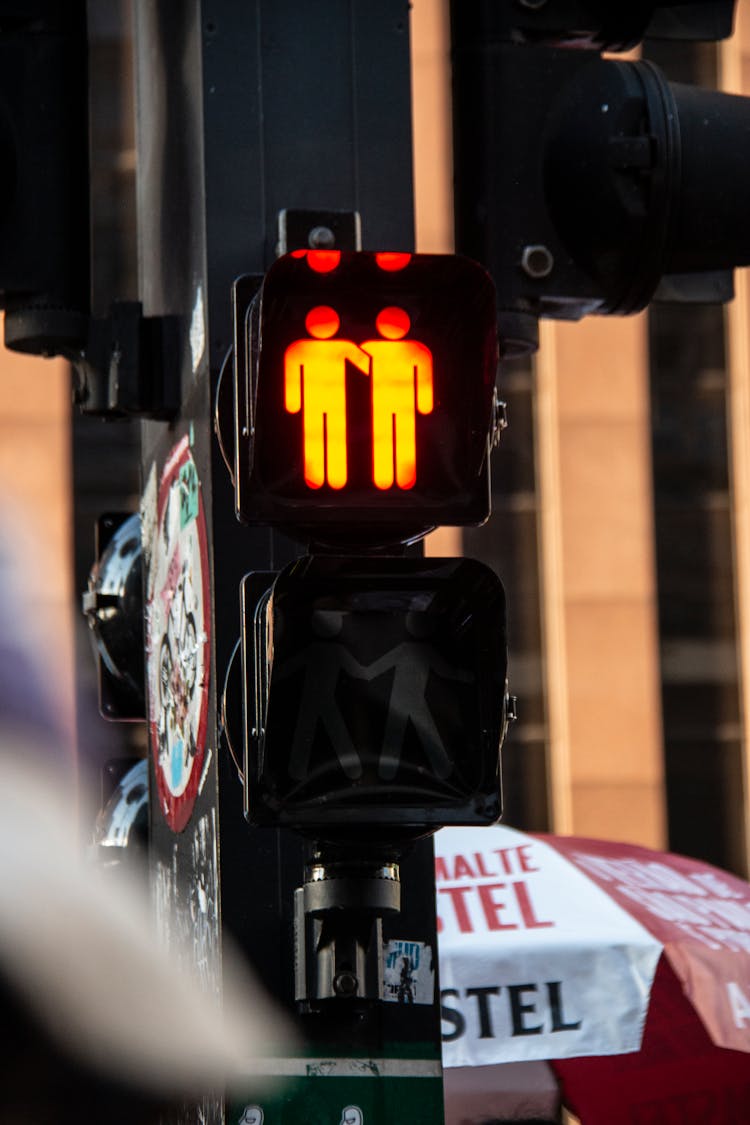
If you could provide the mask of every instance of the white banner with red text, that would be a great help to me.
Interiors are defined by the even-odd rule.
[[[436,879],[444,1064],[449,1067],[620,1053],[638,1050],[647,1013],[649,994],[663,945],[596,884],[545,842],[503,826],[478,829],[444,829],[436,834]]]

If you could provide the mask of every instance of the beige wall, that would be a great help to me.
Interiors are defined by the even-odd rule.
[[[659,848],[667,845],[653,506],[647,324],[646,313],[633,317],[589,317],[578,323],[544,323],[537,363],[537,456],[542,517],[540,532],[550,753],[549,765],[552,824],[555,831],[622,840]],[[637,50],[617,59],[638,58]]]
[[[645,319],[641,318],[592,318],[576,324],[543,323],[537,365],[537,454],[542,515],[540,533],[550,751],[549,765],[553,828],[557,831],[622,839],[658,847],[665,843],[661,722],[651,480],[650,427]]]
[[[423,253],[451,253],[453,249],[452,153],[448,5],[447,0],[413,0],[411,19],[415,220],[415,241],[417,251]],[[439,528],[425,540],[425,553],[432,556],[454,556],[462,553],[461,530],[456,528]]]
[[[650,462],[650,436],[645,321],[641,319],[592,320],[576,325],[544,325],[537,369],[537,419],[547,692],[549,701],[551,809],[554,830],[614,837],[657,846],[665,842],[661,727]],[[448,0],[414,0],[412,11],[415,181],[417,249],[449,253],[453,246]],[[452,554],[460,550],[460,533],[445,528],[428,541],[427,552]]]
[[[452,145],[450,87],[450,38],[447,0],[413,0],[411,15],[413,134],[416,248],[421,253],[452,253],[453,247]]]
[[[736,299],[727,306],[729,389],[729,423],[734,533],[737,629],[743,736],[744,796],[747,823],[748,798],[750,794],[750,747],[747,733],[750,708],[750,283],[747,270],[737,270],[735,274]],[[721,85],[727,92],[750,96],[750,12],[745,2],[737,5],[734,36],[721,45]],[[750,844],[746,844],[747,849],[746,864],[750,870]],[[745,839],[750,842],[750,834],[746,826]]]

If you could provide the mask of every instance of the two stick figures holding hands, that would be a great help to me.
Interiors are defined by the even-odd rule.
[[[352,737],[338,703],[338,686],[343,673],[366,684],[388,672],[392,674],[382,741],[376,749],[378,776],[384,780],[392,780],[399,770],[407,729],[411,725],[434,776],[443,780],[453,771],[453,761],[427,701],[428,682],[433,671],[448,681],[470,683],[474,674],[448,663],[433,644],[435,628],[428,613],[408,612],[404,618],[405,634],[404,639],[367,665],[361,664],[349,651],[342,639],[345,614],[331,610],[317,610],[312,613],[311,628],[315,638],[285,664],[277,677],[282,680],[304,669],[304,677],[299,688],[297,715],[288,768],[290,776],[298,780],[306,780],[310,772],[310,756],[318,726],[324,730],[347,779],[356,780],[363,775],[362,747]]]
[[[311,309],[304,320],[309,337],[297,340],[287,347],[284,358],[284,405],[288,413],[302,413],[305,483],[316,490],[326,483],[335,490],[346,486],[348,475],[346,396],[346,364],[350,363],[371,380],[372,482],[383,491],[396,485],[405,490],[415,485],[417,468],[416,435],[416,414],[430,414],[433,409],[433,363],[431,350],[418,341],[405,338],[412,324],[406,310],[393,306],[382,309],[374,321],[379,336],[359,344],[337,336],[341,320],[333,308],[321,305]]]

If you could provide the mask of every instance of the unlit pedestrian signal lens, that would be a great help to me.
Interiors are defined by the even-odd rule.
[[[423,826],[453,823],[489,823],[500,815],[499,754],[506,723],[506,642],[504,593],[500,581],[486,566],[472,560],[309,556],[286,568],[260,598],[253,581],[243,587],[245,695],[245,764],[247,815],[253,823],[283,823],[298,827],[343,829],[352,824]]]
[[[464,258],[395,252],[294,251],[271,267],[255,300],[242,304],[240,280],[235,287],[235,478],[238,512],[242,519],[307,529],[324,523],[328,529],[391,525],[410,539],[439,523],[478,524],[488,516],[488,447],[497,359],[494,288],[483,268]]]

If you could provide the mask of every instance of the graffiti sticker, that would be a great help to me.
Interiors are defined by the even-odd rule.
[[[264,1119],[264,1112],[262,1108],[255,1104],[250,1104],[245,1107],[242,1116],[239,1120],[238,1125],[263,1125]]]
[[[343,1109],[340,1125],[364,1125],[364,1120],[362,1110],[357,1106],[349,1105]]]
[[[384,949],[384,989],[383,1000],[391,1002],[405,1004],[432,1004],[434,999],[434,970],[431,946],[417,941],[391,940]]]
[[[149,560],[146,621],[149,687],[149,725],[160,807],[172,831],[179,832],[188,824],[197,795],[205,758],[210,666],[209,625],[209,580],[205,515],[197,471],[187,436],[171,451],[165,464],[158,491],[155,528],[146,555]]]

